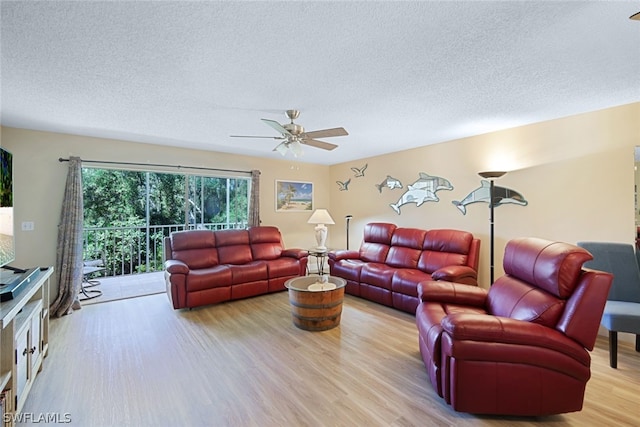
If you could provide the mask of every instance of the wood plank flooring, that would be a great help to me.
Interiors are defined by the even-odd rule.
[[[340,327],[324,332],[303,331],[293,326],[286,292],[188,310],[174,311],[164,294],[86,306],[69,316],[51,320],[50,350],[23,410],[32,414],[68,414],[73,426],[448,426],[526,426],[543,425],[566,426],[640,426],[640,355],[627,344],[621,345],[617,370],[609,369],[606,339],[600,340],[593,354],[593,375],[587,387],[585,406],[581,412],[541,418],[523,418],[471,415],[452,411],[432,390],[419,354],[414,316],[346,295]]]

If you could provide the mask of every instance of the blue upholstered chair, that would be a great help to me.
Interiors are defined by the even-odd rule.
[[[636,351],[640,352],[640,255],[636,253],[632,245],[628,244],[599,242],[578,242],[577,245],[587,250],[594,256],[593,260],[585,263],[585,267],[613,273],[614,277],[605,308],[601,323],[609,332],[610,367],[617,368],[617,332],[636,334],[635,347]]]

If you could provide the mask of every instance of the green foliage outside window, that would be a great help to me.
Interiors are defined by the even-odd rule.
[[[248,216],[249,178],[212,177],[165,173],[83,168],[84,226],[85,230],[84,247],[85,259],[103,258],[109,275],[162,270],[162,240],[173,231],[194,228],[245,228]]]

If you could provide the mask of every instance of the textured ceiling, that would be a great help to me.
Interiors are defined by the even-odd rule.
[[[350,2],[122,1],[1,1],[1,122],[5,126],[120,139],[266,157],[281,158],[273,149],[276,140],[231,138],[231,134],[276,136],[275,131],[260,121],[261,117],[286,123],[285,109],[300,109],[298,122],[308,131],[343,126],[351,135],[325,139],[340,146],[332,152],[306,147],[302,162],[332,164],[579,113],[640,101],[640,23],[627,18],[640,10],[639,1],[494,1]]]

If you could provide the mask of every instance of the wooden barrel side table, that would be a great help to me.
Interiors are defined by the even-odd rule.
[[[317,276],[302,276],[287,280],[284,286],[288,288],[293,324],[300,329],[311,331],[322,331],[332,329],[340,324],[346,280],[328,275],[326,283],[320,283],[321,277]]]

